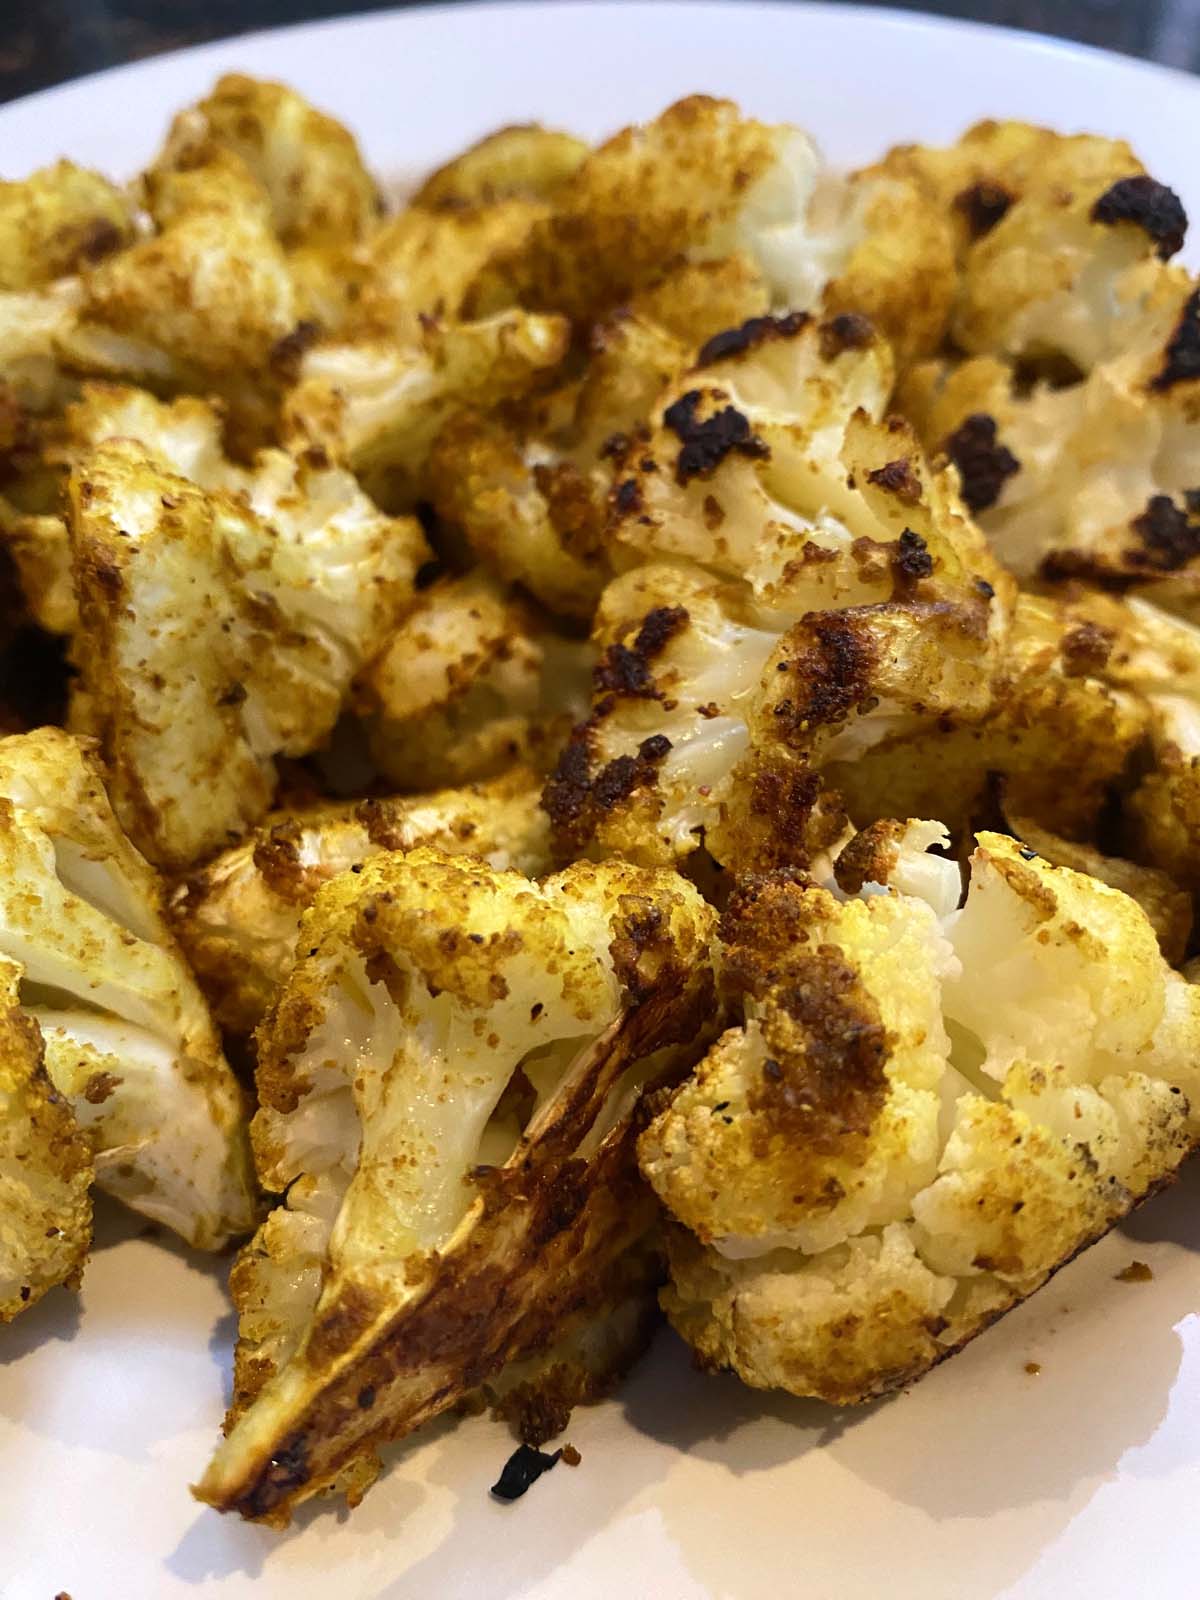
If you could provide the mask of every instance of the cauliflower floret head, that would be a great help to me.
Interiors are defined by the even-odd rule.
[[[1148,176],[1127,144],[1090,135],[1069,136],[1015,122],[983,122],[946,150],[913,146],[896,149],[874,170],[913,181],[929,202],[952,219],[958,238],[961,283],[950,331],[960,347],[970,353],[1063,363],[1085,372],[1121,348],[1130,321],[1171,284],[1174,271],[1162,264],[1181,247],[1188,222],[1177,195]]]
[[[719,972],[744,1021],[719,1042],[640,1139],[641,1166],[675,1220],[668,1237],[672,1279],[662,1298],[669,1317],[709,1365],[731,1367],[748,1383],[850,1404],[915,1379],[1028,1293],[1172,1174],[1200,1135],[1195,1051],[1200,1021],[1199,993],[1165,964],[1148,920],[1132,899],[1091,877],[1047,863],[1007,836],[981,834],[972,860],[969,896],[959,912],[953,863],[917,871],[912,854],[938,830],[911,826],[850,860],[833,893],[784,875],[751,882],[736,893],[723,919]]]
[[[229,73],[219,79],[210,95],[175,118],[164,148],[149,175],[189,166],[208,145],[230,151],[241,160],[269,194],[273,226],[287,248],[328,238],[340,242],[363,235],[377,216],[379,203],[375,185],[365,167],[353,135],[341,123],[316,109],[286,85]]]
[[[261,1019],[291,966],[301,916],[325,881],[385,850],[409,850],[425,844],[449,853],[477,856],[494,866],[533,875],[549,868],[548,819],[539,804],[541,782],[531,770],[518,768],[486,783],[410,797],[326,805],[290,814],[274,813],[246,840],[188,876],[173,898],[172,911],[176,933],[221,1025],[232,1033],[249,1034]]]
[[[428,175],[413,197],[413,206],[448,210],[475,205],[485,205],[509,198],[549,199],[573,175],[588,154],[588,145],[571,134],[533,124],[507,126],[483,138]]]
[[[225,1062],[203,999],[165,923],[156,876],[120,831],[94,762],[74,740],[56,729],[0,740],[0,880],[0,954],[20,972],[17,996],[22,1014],[41,1028],[47,1070],[56,1090],[68,1100],[93,1147],[96,1180],[102,1188],[200,1246],[216,1247],[250,1227],[253,1214],[240,1090]]]
[[[259,1110],[253,1134],[263,1184],[288,1198],[269,1220],[234,1286],[246,1313],[244,1362],[266,1363],[269,1375],[217,1454],[197,1492],[217,1507],[275,1518],[370,1455],[376,1442],[408,1432],[512,1361],[552,1342],[604,1266],[643,1234],[648,1219],[635,1180],[631,1112],[658,1051],[694,1036],[712,1002],[707,950],[713,913],[682,879],[617,864],[577,865],[539,885],[480,863],[421,850],[379,856],[324,887],[301,927],[302,956],[259,1035]]]
[[[283,436],[298,448],[316,447],[371,480],[379,476],[388,486],[389,501],[417,499],[428,452],[440,428],[455,412],[472,407],[487,407],[527,392],[562,361],[567,349],[567,325],[563,318],[508,311],[474,322],[427,323],[413,339],[370,337],[316,342],[301,358],[298,383],[285,395],[282,420]]]
[[[83,693],[75,720],[100,737],[117,809],[135,841],[156,861],[182,866],[229,843],[266,813],[274,789],[274,756],[302,754],[320,745],[333,727],[352,676],[383,642],[395,618],[411,602],[413,579],[426,547],[415,522],[382,516],[347,472],[264,451],[239,494],[206,491],[161,466],[153,454],[129,440],[97,446],[71,473],[71,532],[81,624],[75,643]]]
[[[523,757],[544,768],[572,721],[585,710],[591,652],[581,642],[560,638],[541,623],[530,607],[478,568],[460,578],[441,578],[425,590],[358,683],[357,706],[365,718],[371,754],[380,771],[400,789],[421,789],[493,776]]]
[[[62,160],[18,182],[0,182],[0,292],[32,290],[75,272],[83,265],[97,261],[128,244],[134,233],[134,205],[129,197],[99,174]]]
[[[64,1097],[56,1090],[43,1064],[43,1043],[37,1024],[19,1005],[21,966],[0,955],[0,1323],[8,1322],[58,1284],[77,1287],[91,1244],[91,1183],[93,1176],[91,1148]]]

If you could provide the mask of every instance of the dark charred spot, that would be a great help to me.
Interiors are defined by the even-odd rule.
[[[958,469],[963,501],[972,512],[981,512],[996,503],[1006,480],[1020,470],[1020,463],[1013,453],[998,440],[996,420],[986,413],[974,413],[966,418],[944,443],[944,452]]]
[[[125,240],[121,230],[108,218],[94,218],[80,227],[75,237],[71,240],[67,253],[66,268],[77,269],[84,263],[94,264],[118,249]]]
[[[628,434],[621,432],[614,432],[604,441],[600,448],[599,454],[602,459],[622,460],[631,448],[631,441]]]
[[[772,709],[785,737],[806,746],[817,727],[842,722],[854,709],[869,698],[871,677],[877,654],[870,635],[856,625],[852,616],[836,612],[811,614],[793,629],[794,650],[786,666],[796,690]]]
[[[1186,301],[1177,324],[1167,345],[1162,369],[1150,380],[1150,389],[1157,392],[1166,391],[1178,383],[1192,380],[1200,376],[1200,288],[1193,291]]]
[[[1014,202],[1015,196],[1000,183],[984,179],[967,187],[954,196],[954,208],[964,217],[973,239],[977,240],[992,230],[1004,217]]]
[[[769,448],[753,431],[747,418],[731,405],[726,405],[704,420],[698,420],[697,415],[702,397],[700,390],[690,390],[665,410],[662,420],[682,441],[675,472],[676,481],[682,486],[695,477],[708,477],[731,451],[756,460],[769,457]]]
[[[623,516],[642,510],[642,491],[636,479],[630,478],[622,481],[614,491],[613,501],[616,511]]]
[[[312,320],[306,319],[300,321],[290,332],[279,339],[271,349],[268,360],[271,372],[281,383],[294,384],[298,378],[303,357],[319,337],[321,330],[319,324]]]
[[[869,347],[875,338],[875,328],[866,316],[855,312],[844,312],[836,315],[822,323],[819,330],[819,347],[822,357],[827,361],[832,361],[848,350],[860,350]]]
[[[1140,547],[1129,552],[1129,559],[1133,564],[1161,571],[1178,571],[1200,552],[1200,522],[1196,521],[1167,495],[1155,495],[1148,502],[1145,510],[1131,522],[1131,528],[1140,541]]]
[[[781,316],[758,316],[750,318],[737,327],[717,333],[702,346],[697,357],[697,367],[703,368],[757,347],[768,340],[795,337],[810,323],[811,317],[807,313],[795,311]]]
[[[934,564],[924,539],[912,530],[905,528],[893,547],[892,562],[897,592],[912,590],[916,583],[932,575]]]
[[[218,697],[217,704],[224,707],[237,707],[244,703],[247,698],[247,690],[241,682],[234,682]]]
[[[96,1105],[103,1104],[123,1080],[119,1077],[105,1071],[100,1071],[90,1076],[84,1089],[84,1098],[89,1104]]]
[[[908,456],[888,462],[883,466],[868,472],[867,477],[869,482],[896,496],[903,504],[912,505],[918,503],[921,497],[921,482]]]
[[[662,699],[655,685],[651,664],[688,621],[689,615],[685,607],[656,607],[645,616],[631,647],[618,641],[610,645],[592,673],[596,690],[633,698]]]
[[[658,766],[672,746],[664,735],[653,735],[642,742],[636,756],[623,755],[605,764],[593,776],[588,723],[574,729],[544,787],[541,804],[549,816],[560,848],[580,852],[593,838],[606,814],[629,799],[637,790],[654,787],[658,780]]]
[[[1087,620],[1072,629],[1063,637],[1062,646],[1064,669],[1068,676],[1082,676],[1099,674],[1106,666],[1115,640],[1112,631]]]
[[[360,1410],[369,1410],[375,1405],[376,1391],[372,1385],[367,1385],[359,1390],[357,1397],[357,1404]]]
[[[272,1456],[248,1494],[238,1502],[238,1508],[248,1517],[264,1516],[281,1501],[307,1481],[309,1474],[307,1441],[302,1433],[296,1433],[286,1440]]]
[[[524,1495],[539,1478],[556,1464],[563,1454],[562,1449],[551,1453],[543,1452],[528,1444],[521,1444],[505,1463],[499,1478],[489,1491],[494,1498],[507,1502],[512,1502]]]
[[[1099,197],[1092,209],[1092,221],[1107,225],[1128,221],[1141,228],[1154,243],[1160,259],[1167,260],[1182,248],[1188,225],[1187,215],[1179,196],[1170,188],[1144,173],[1119,180]]]

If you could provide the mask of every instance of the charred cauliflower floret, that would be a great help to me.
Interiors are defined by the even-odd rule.
[[[38,1026],[19,1005],[21,965],[0,955],[0,1323],[8,1322],[58,1284],[77,1287],[91,1244],[91,1183],[93,1176],[91,1148],[65,1099],[55,1088],[43,1065],[43,1044]]]
[[[101,740],[117,811],[136,843],[156,862],[182,867],[229,844],[266,813],[274,790],[274,756],[310,752],[328,737],[354,673],[375,653],[412,597],[414,575],[426,549],[415,522],[385,518],[346,473],[275,452],[262,452],[239,494],[205,490],[163,467],[154,452],[126,439],[99,445],[73,469],[70,486],[72,545],[81,624],[74,646],[81,679],[74,721]]]
[[[24,1018],[41,1028],[47,1070],[57,1092],[66,1097],[92,1145],[98,1186],[197,1245],[212,1249],[250,1228],[253,1217],[240,1090],[224,1060],[206,1006],[164,920],[157,878],[120,831],[95,764],[73,739],[56,729],[0,740],[0,954],[19,971],[18,1002]]]
[[[365,719],[371,754],[379,770],[399,788],[413,790],[466,782],[495,775],[519,759],[529,759],[544,769],[561,738],[586,707],[590,652],[584,644],[559,637],[538,620],[532,609],[478,569],[459,578],[441,578],[425,590],[358,683],[356,705]]]
[[[217,1021],[232,1033],[249,1034],[267,1010],[292,962],[301,915],[327,880],[386,850],[409,850],[427,844],[447,853],[477,856],[492,865],[533,875],[549,867],[548,820],[539,805],[540,782],[532,771],[517,769],[487,783],[412,797],[328,805],[268,818],[253,836],[187,877],[173,898],[172,911],[176,932],[192,967],[210,999]]]
[[[1181,247],[1188,220],[1172,190],[1150,178],[1127,144],[1090,135],[1067,136],[1016,122],[984,122],[969,131],[958,144],[947,149],[904,147],[892,152],[875,170],[912,180],[934,206],[953,219],[960,251],[960,286],[950,331],[967,353],[1058,363],[1086,372],[1121,348],[1131,321],[1162,294],[1173,294],[1174,270],[1162,265]]]
[[[78,271],[82,265],[96,262],[129,242],[134,232],[134,206],[129,197],[99,174],[62,160],[18,182],[0,182],[0,293],[35,289]]]
[[[863,898],[846,901],[808,882],[778,875],[743,885],[723,918],[722,980],[745,1020],[723,1038],[640,1139],[642,1169],[676,1221],[668,1236],[672,1280],[662,1296],[669,1318],[708,1365],[731,1368],[754,1387],[777,1387],[843,1404],[866,1400],[915,1379],[1024,1297],[1146,1195],[1169,1180],[1200,1134],[1195,1111],[1198,992],[1165,965],[1146,917],[1134,901],[1092,878],[1044,862],[1010,838],[984,833],[977,842],[966,906],[956,912],[957,869],[947,861],[923,876],[906,865],[904,890],[855,875]],[[929,833],[910,827],[896,859],[921,848]]]
[[[319,111],[288,86],[230,73],[220,78],[209,96],[177,115],[151,176],[189,166],[211,145],[229,151],[239,158],[269,194],[273,227],[286,248],[329,240],[343,242],[364,235],[378,213],[378,194],[351,133],[338,121]]]
[[[563,318],[508,311],[474,322],[427,323],[412,339],[374,337],[316,342],[301,358],[298,381],[285,395],[282,424],[285,439],[298,448],[318,448],[372,482],[378,476],[388,485],[389,499],[411,502],[419,495],[426,458],[440,427],[460,409],[491,406],[529,392],[562,360],[567,350],[567,326]]]
[[[988,712],[1013,586],[959,506],[950,473],[930,471],[910,430],[901,421],[878,422],[891,381],[888,354],[861,318],[835,318],[822,325],[794,315],[756,320],[713,339],[701,353],[701,368],[667,394],[659,426],[620,472],[611,496],[610,536],[616,562],[648,560],[611,584],[602,598],[592,634],[603,655],[595,674],[591,718],[573,734],[546,794],[563,851],[610,851],[666,862],[703,844],[726,867],[805,862],[810,845],[826,845],[826,817],[811,834],[820,767],[853,762],[876,743],[908,736],[950,713],[977,718]]]
[[[744,119],[732,103],[696,95],[677,103],[648,125],[629,127],[591,153],[554,194],[552,211],[516,250],[500,252],[476,283],[467,303],[486,311],[515,302],[589,321],[654,285],[682,257],[695,263],[740,254],[754,263],[769,284],[771,304],[787,309],[867,310],[908,353],[937,347],[955,290],[950,228],[935,210],[918,207],[912,181],[886,173],[836,181],[824,174],[812,142],[798,129]]]
[[[1187,353],[1200,335],[1200,290],[1141,320],[1120,355],[1094,368],[1084,382],[1058,390],[1042,385],[1021,393],[1002,364],[990,359],[971,361],[954,371],[914,374],[915,408],[930,446],[945,451],[959,470],[964,494],[1001,557],[1020,576],[1091,579],[1107,587],[1143,592],[1178,610],[1196,609],[1200,525],[1193,503],[1200,478],[1200,368]]]
[[[339,1479],[361,1493],[377,1442],[409,1432],[515,1360],[547,1347],[605,1267],[643,1234],[648,1218],[636,1185],[632,1112],[658,1051],[694,1038],[712,1002],[707,950],[713,913],[680,879],[617,864],[575,866],[540,885],[476,862],[420,850],[380,856],[324,887],[301,927],[302,956],[259,1036],[259,1110],[253,1136],[264,1185],[287,1196],[238,1263],[233,1285],[243,1324],[235,1388],[256,1391],[216,1455],[196,1492],[216,1507],[281,1521],[297,1502]]]

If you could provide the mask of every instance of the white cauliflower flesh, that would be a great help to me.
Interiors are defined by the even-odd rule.
[[[37,1024],[19,1007],[20,965],[0,955],[0,1323],[8,1322],[58,1284],[77,1287],[91,1244],[91,1183],[93,1175],[91,1148],[64,1097],[56,1090],[43,1065],[43,1044]]]
[[[172,913],[176,933],[221,1025],[232,1033],[250,1034],[272,1002],[292,962],[301,917],[324,883],[339,873],[359,869],[364,861],[384,850],[409,850],[425,844],[449,853],[476,856],[499,868],[512,868],[532,876],[549,868],[548,819],[540,806],[540,781],[532,771],[520,768],[481,784],[416,796],[326,805],[291,814],[273,814],[246,840],[188,876],[173,898]]]
[[[134,840],[155,862],[181,867],[230,844],[265,814],[273,797],[275,756],[304,754],[322,744],[334,726],[352,677],[381,644],[410,599],[425,543],[414,521],[384,517],[346,472],[263,451],[238,492],[206,491],[164,467],[157,453],[125,439],[98,445],[72,471],[70,524],[81,625],[74,643],[82,681],[76,723],[101,739],[118,814]]]
[[[69,396],[70,384],[61,369],[58,352],[60,341],[74,325],[80,297],[79,285],[75,279],[64,279],[46,287],[0,292],[0,379],[19,405],[32,413],[48,412]]]
[[[93,1149],[96,1181],[106,1191],[201,1247],[214,1248],[251,1227],[253,1212],[241,1094],[225,1060],[203,999],[166,925],[157,877],[120,831],[95,764],[75,740],[56,729],[0,740],[0,955],[19,969],[18,1004],[44,1037],[46,1069],[57,1091],[68,1100]]]
[[[371,754],[380,771],[399,788],[416,790],[489,778],[523,758],[544,769],[572,722],[585,711],[591,652],[585,644],[560,637],[545,626],[528,605],[478,568],[462,577],[441,578],[425,590],[357,684],[356,705],[365,719]]]
[[[671,1215],[671,1281],[662,1298],[670,1319],[708,1365],[733,1368],[746,1382],[847,1404],[868,1399],[915,1379],[1024,1297],[1172,1175],[1200,1136],[1200,993],[1164,963],[1151,925],[1136,902],[1093,877],[1047,863],[1006,835],[979,835],[965,905],[957,910],[958,868],[949,860],[915,861],[937,826],[895,824],[863,845],[854,840],[838,861],[834,892],[784,873],[750,880],[736,892],[722,921],[724,989],[744,1013],[640,1139],[641,1167]]]
[[[302,1499],[337,1480],[361,1493],[376,1443],[406,1433],[516,1360],[552,1344],[607,1265],[641,1237],[649,1220],[636,1180],[631,1115],[658,1051],[694,1039],[713,1001],[707,949],[714,914],[682,879],[619,864],[577,865],[539,885],[483,864],[425,849],[378,856],[324,887],[301,927],[299,960],[259,1037],[259,1097],[253,1137],[262,1182],[286,1197],[244,1255],[233,1280],[243,1320],[238,1372],[255,1390],[196,1491],[214,1506],[279,1521]]]

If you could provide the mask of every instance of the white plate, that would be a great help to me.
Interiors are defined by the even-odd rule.
[[[1200,1170],[1062,1273],[1048,1288],[907,1395],[856,1414],[752,1394],[730,1379],[700,1378],[668,1334],[613,1403],[578,1413],[570,1432],[584,1463],[559,1467],[514,1507],[492,1504],[486,1492],[511,1444],[490,1422],[441,1427],[404,1451],[351,1519],[322,1507],[284,1536],[219,1517],[188,1498],[221,1418],[232,1328],[222,1285],[225,1267],[137,1237],[137,1226],[109,1214],[79,1307],[61,1291],[0,1334],[0,1593],[4,1600],[184,1600],[383,1600],[548,1600],[809,1597],[813,1600],[1064,1600],[1196,1595],[1200,1552]],[[1027,37],[848,6],[510,5],[376,15],[226,42],[101,75],[0,109],[0,162],[11,177],[62,153],[125,174],[150,156],[168,116],[229,68],[285,78],[354,125],[378,169],[413,174],[502,122],[543,118],[596,136],[694,89],[734,95],[753,113],[807,124],[839,163],[865,160],[898,139],[946,140],[979,116],[1006,115],[1129,136],[1157,175],[1174,184],[1200,216],[1200,178],[1190,157],[1200,121],[1200,84],[1166,71]],[[1154,1282],[1132,1286],[1113,1279],[1134,1256],[1152,1264]]]

